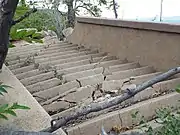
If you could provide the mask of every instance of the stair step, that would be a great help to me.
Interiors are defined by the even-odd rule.
[[[58,52],[50,54],[41,54],[40,56],[40,54],[37,56],[35,56],[36,61],[37,59],[41,59],[46,58],[59,56],[63,55],[67,55],[73,53],[78,53],[78,51],[76,50],[69,50],[71,51]]]
[[[61,52],[73,50],[77,50],[78,51],[77,47],[73,47],[69,48],[62,48],[54,50],[45,50],[39,53],[40,55],[45,54],[50,54],[58,52]]]
[[[26,86],[26,87],[30,93],[33,93],[41,91],[52,88],[53,87],[57,86],[61,84],[61,81],[60,80],[56,78],[54,78],[47,80],[43,81],[30,85]]]
[[[93,90],[94,92],[96,88],[97,87],[93,86],[88,85],[88,86],[78,88],[75,92],[72,92],[63,97],[64,100],[71,101],[79,103],[83,103],[84,100],[89,100],[87,101],[92,102],[92,96]],[[118,90],[119,86],[122,86],[122,81],[117,84],[117,82],[114,86],[111,81],[104,81],[102,86],[102,90],[109,91],[114,90]],[[157,74],[141,77],[137,77],[134,82],[131,83],[135,84],[139,84],[142,83],[147,80],[148,80],[148,77],[151,78],[161,73],[155,73]],[[96,97],[101,95],[102,94],[98,91],[97,90],[95,95]],[[66,114],[67,114],[71,113],[67,111],[66,112]],[[62,115],[60,112],[59,116],[63,116]],[[51,106],[51,104],[50,104],[46,106]],[[60,102],[65,102],[63,101],[57,101]],[[56,110],[54,109],[54,111],[58,111]],[[65,115],[64,113],[65,113],[65,112],[63,112],[62,112]],[[49,103],[51,101],[50,99]]]
[[[18,74],[30,71],[35,69],[34,65],[29,65],[31,66],[28,66],[16,69],[12,70],[11,70],[15,75]]]
[[[68,74],[62,76],[64,81],[69,81],[67,82],[71,81],[81,78],[95,75],[99,74],[103,72],[103,68],[101,66],[100,68],[90,69],[91,70],[82,71],[74,73]]]
[[[26,72],[18,74],[16,74],[16,76],[19,80],[23,80],[22,79],[30,77],[44,73],[44,71],[40,71],[39,69],[36,69]]]
[[[78,47],[78,45],[76,44],[67,44],[61,45],[55,44],[53,45],[54,46],[50,45],[45,48],[47,50],[51,50],[60,49],[63,48],[61,49],[67,48]]]
[[[72,62],[60,64],[56,65],[56,69],[59,70],[60,70],[64,69],[78,66],[83,65],[90,64],[90,59],[86,59],[84,60],[83,60]]]
[[[93,55],[84,55],[76,57],[61,59],[59,59],[51,61],[40,63],[41,66],[46,65],[50,65],[48,64],[52,65],[61,64],[71,62],[78,61],[86,59],[90,59],[93,58],[91,59],[98,57],[102,57],[102,55],[100,54],[95,54]]]
[[[35,50],[40,50],[44,48],[46,46],[44,45],[28,45],[26,46],[20,47],[10,48],[8,52],[8,54],[16,54],[20,52],[33,52]]]
[[[111,72],[115,72],[125,70],[136,68],[140,67],[140,64],[135,62],[131,63],[127,63],[119,65],[114,65],[109,67],[109,69]]]
[[[82,133],[84,133],[84,135],[97,134],[99,133],[99,128],[96,127],[101,127],[103,122],[103,126],[106,127],[106,131],[109,131],[112,126],[113,125],[117,125],[120,121],[122,127],[131,126],[132,126],[132,119],[131,115],[133,111],[134,112],[138,110],[142,116],[146,116],[144,118],[147,120],[152,118],[154,115],[155,111],[157,108],[161,108],[162,106],[171,107],[176,107],[180,106],[178,101],[180,97],[180,96],[177,92],[169,94],[166,95],[151,99],[132,105],[129,107],[116,111],[111,112],[109,113],[103,114],[99,116],[84,122],[83,123],[76,126],[68,129],[68,134],[72,134],[77,135],[81,132]],[[132,101],[130,102],[135,102],[140,100],[141,99],[145,99],[151,96],[159,91],[163,92],[172,89],[177,86],[180,82],[180,78],[176,79],[175,79],[162,82],[152,87],[154,88],[148,88],[144,91],[143,91],[136,95],[132,98],[126,101],[126,103]],[[89,131],[90,127],[93,132],[89,133],[90,132],[83,132],[88,129]],[[118,116],[122,117],[120,119],[116,119],[120,117]],[[149,111],[149,108],[151,108],[151,111]]]
[[[104,80],[104,75],[102,74],[98,74],[96,75],[90,76],[77,79],[81,84],[82,87],[89,85],[95,85],[103,82]]]
[[[48,79],[52,79],[54,76],[54,72],[46,72],[48,73],[44,73],[34,76],[22,79],[21,82],[23,85],[28,86],[26,85],[31,85],[38,82],[47,80]]]
[[[74,73],[83,71],[93,69],[97,67],[101,67],[108,68],[110,66],[122,63],[124,62],[117,60],[109,60],[111,61],[106,61],[102,62],[99,64],[100,63],[95,63],[87,64],[79,66],[80,65],[73,67],[67,68],[60,70],[57,71],[59,75],[62,75]]]
[[[65,84],[54,87],[43,91],[38,92],[33,94],[33,96],[35,96],[37,101],[42,102],[42,99],[41,99],[37,97],[42,97],[47,100],[54,97],[67,91],[76,87],[78,87],[76,88],[80,87],[78,82],[76,81],[71,81],[73,82],[69,82]]]
[[[34,60],[37,62],[35,63],[40,63],[50,61],[61,59],[63,59],[73,57],[84,55],[86,54],[83,52],[77,52],[79,53],[76,52],[74,53],[64,55],[56,56],[52,57],[54,56],[50,57],[48,57]]]
[[[107,80],[118,80],[130,77],[137,76],[145,74],[147,74],[155,72],[156,71],[152,68],[154,67],[148,66],[144,67],[142,67],[134,69],[131,69],[123,71],[113,72],[112,75],[108,75],[106,79]]]
[[[48,113],[55,112],[60,112],[67,108],[70,108],[68,107],[73,106],[73,104],[65,101],[60,101],[56,100],[58,101],[52,103],[52,104],[47,105],[43,105],[43,107]],[[72,91],[74,91],[79,88],[76,87],[69,90]]]
[[[126,79],[118,80],[114,80],[104,81],[102,85],[102,89],[107,91],[108,89],[108,91],[113,90],[117,90],[122,86],[123,82],[128,81],[126,80],[130,80],[127,78]],[[157,72],[148,74],[144,75],[136,76],[135,75],[134,80],[131,80],[131,84],[139,84],[145,81],[149,80],[158,75],[162,73],[160,72]]]

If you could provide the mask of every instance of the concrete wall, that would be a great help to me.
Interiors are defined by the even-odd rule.
[[[121,59],[127,59],[130,61],[134,61],[138,62],[143,65],[150,65],[154,66],[158,70],[166,70],[173,67],[180,65],[180,26],[178,25],[164,24],[156,23],[138,22],[117,20],[98,18],[92,18],[78,17],[73,34],[68,37],[69,42],[81,44],[87,47],[96,48],[102,51],[109,52],[109,53],[118,57]]]

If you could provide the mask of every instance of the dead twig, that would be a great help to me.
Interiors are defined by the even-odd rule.
[[[52,132],[58,129],[63,126],[65,126],[68,122],[76,119],[82,116],[89,114],[93,112],[97,112],[105,109],[116,105],[121,103],[137,94],[138,93],[144,90],[149,87],[150,87],[159,82],[163,81],[176,74],[180,73],[180,67],[176,67],[164,73],[153,78],[152,79],[145,82],[140,85],[138,85],[135,89],[131,89],[124,93],[124,94],[114,97],[108,98],[100,102],[94,103],[96,102],[92,102],[87,105],[82,105],[81,107],[77,108],[75,112],[74,112],[70,115],[65,116],[58,120],[53,126],[43,130],[44,131],[48,132]]]

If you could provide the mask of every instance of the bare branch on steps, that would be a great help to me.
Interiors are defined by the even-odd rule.
[[[61,127],[66,125],[66,123],[71,122],[69,121],[75,120],[80,117],[88,114],[93,112],[97,112],[108,108],[121,103],[126,100],[132,97],[138,93],[144,90],[149,87],[151,87],[155,84],[159,82],[163,81],[176,74],[180,73],[180,67],[176,67],[164,73],[153,78],[152,79],[145,82],[140,85],[139,85],[134,89],[127,89],[126,92],[121,95],[114,97],[107,98],[102,101],[98,102],[92,102],[86,105],[83,105],[75,110],[71,115],[65,116],[57,120],[55,124],[48,128],[43,130],[43,131],[48,132],[52,132],[60,128]]]

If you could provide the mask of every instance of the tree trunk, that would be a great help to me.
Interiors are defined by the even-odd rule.
[[[162,21],[162,17],[163,7],[163,0],[161,0],[160,7],[160,23]]]
[[[66,26],[70,27],[74,27],[75,21],[75,12],[73,6],[73,0],[69,0],[68,2],[67,0],[68,12],[68,17],[67,15],[68,21],[68,25]]]
[[[115,0],[113,0],[113,8],[115,16],[115,18],[118,18],[117,9],[116,8],[116,4]]]
[[[2,69],[3,64],[5,60],[8,50],[9,40],[9,34],[12,22],[13,17],[18,3],[20,1],[18,0],[1,0],[0,3],[0,69]]]

